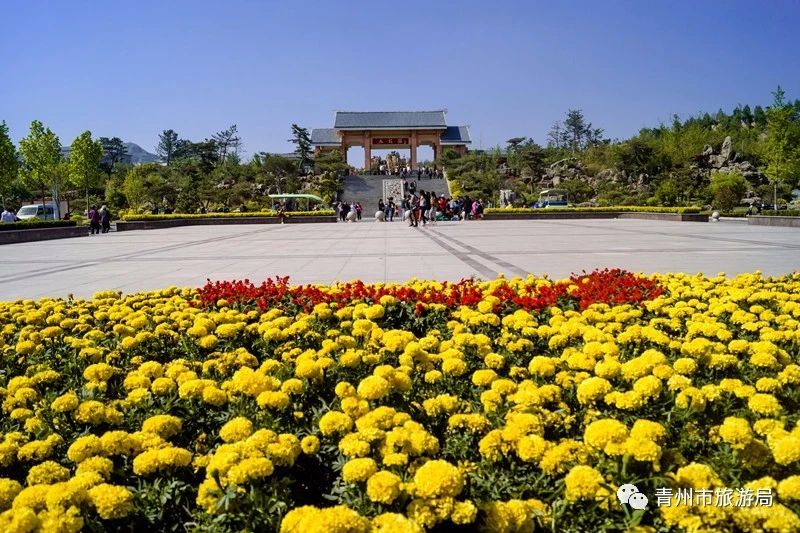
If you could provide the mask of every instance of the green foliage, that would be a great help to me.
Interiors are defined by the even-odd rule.
[[[165,198],[175,196],[175,190],[165,178],[166,169],[157,164],[147,164],[133,167],[127,174],[122,185],[122,191],[130,207],[154,207],[162,205]]]
[[[793,187],[800,183],[800,121],[797,116],[797,112],[794,107],[785,101],[783,89],[779,86],[774,93],[774,102],[766,111],[768,133],[763,152],[766,163],[765,173],[774,181],[786,183]]]
[[[668,178],[661,181],[655,191],[654,198],[658,204],[666,206],[672,206],[676,204],[680,195],[679,187],[675,180],[671,178]]]
[[[0,195],[5,206],[5,197],[12,191],[12,185],[17,178],[18,170],[18,163],[16,149],[9,135],[9,130],[4,120],[0,124]]]
[[[701,212],[698,207],[656,207],[634,206],[619,206],[597,207],[551,208],[538,209],[528,208],[487,208],[484,213],[497,215],[508,214],[527,214],[534,213],[539,214],[576,213],[598,213],[621,212],[654,213],[692,214]]]
[[[747,181],[741,174],[735,173],[728,173],[714,172],[711,177],[711,183],[709,189],[713,197],[713,206],[718,209],[725,210],[730,210],[737,206],[746,192],[748,187]]]
[[[0,224],[0,231],[9,231],[35,229],[62,227],[69,227],[76,226],[77,222],[73,220],[66,221],[62,220],[44,220],[33,219],[12,223],[4,223]]]
[[[166,129],[159,136],[159,142],[157,148],[157,153],[161,158],[164,163],[168,166],[172,163],[178,146],[179,138],[178,134],[173,129]]]
[[[243,218],[277,217],[278,213],[273,210],[268,210],[264,211],[251,212],[213,213],[197,214],[193,213],[189,214],[183,213],[151,215],[153,214],[125,214],[121,219],[125,221],[140,221],[163,220],[190,219],[210,219]],[[293,211],[286,216],[317,216],[322,217],[331,216],[335,216],[335,212],[331,210],[321,210],[317,211]]]
[[[298,168],[302,173],[306,167],[310,165],[312,157],[312,150],[311,139],[308,130],[296,124],[292,124],[292,138],[289,140],[296,145],[295,153],[299,156]]]
[[[71,184],[84,190],[86,195],[87,213],[89,209],[89,190],[100,187],[100,163],[103,153],[101,141],[92,139],[91,132],[87,130],[78,136],[72,143],[68,158],[68,170]]]
[[[38,192],[44,193],[58,184],[62,160],[60,140],[49,128],[45,128],[40,121],[34,120],[31,124],[29,135],[20,141],[19,149],[23,159],[21,177],[24,184],[31,189]]]

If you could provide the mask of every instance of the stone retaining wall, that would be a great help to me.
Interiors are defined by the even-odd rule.
[[[89,228],[85,226],[72,226],[70,227],[59,227],[47,228],[25,229],[0,231],[0,245],[58,239],[88,236],[89,232]]]
[[[748,225],[774,226],[787,227],[793,227],[800,228],[800,217],[778,216],[770,216],[752,215],[746,218]]]
[[[116,225],[117,231],[161,229],[184,226],[211,225],[269,224],[280,224],[280,217],[232,217],[230,218],[200,218],[178,219],[131,221],[118,221]],[[336,216],[331,215],[329,216],[289,216],[285,218],[285,223],[289,224],[302,223],[337,223]]]

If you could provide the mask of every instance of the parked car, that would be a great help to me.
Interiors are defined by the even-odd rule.
[[[42,205],[41,203],[36,205],[27,205],[20,207],[17,213],[17,217],[21,220],[39,219],[42,220],[55,220],[55,215],[54,206],[51,204]]]

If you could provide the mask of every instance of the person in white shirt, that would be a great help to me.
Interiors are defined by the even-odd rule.
[[[14,213],[6,208],[4,208],[4,209],[1,216],[0,214],[0,220],[2,220],[2,223],[13,223],[17,221],[17,218]]]

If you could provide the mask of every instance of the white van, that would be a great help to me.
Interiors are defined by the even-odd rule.
[[[40,219],[43,220],[55,220],[54,206],[51,204],[39,204],[35,205],[28,205],[22,206],[16,214],[20,220]]]

